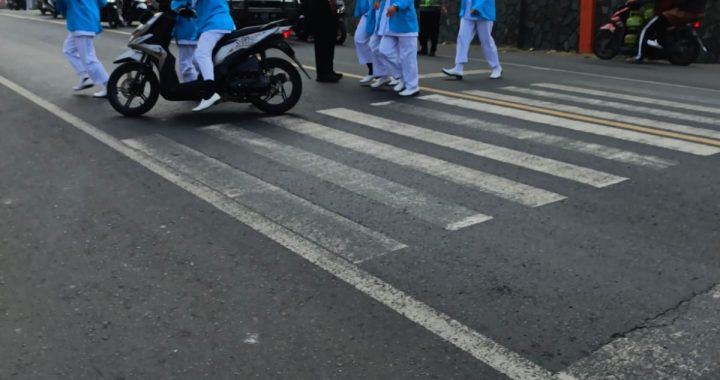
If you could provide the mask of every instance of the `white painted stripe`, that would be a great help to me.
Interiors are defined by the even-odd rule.
[[[661,158],[656,156],[640,154],[603,145],[591,143],[522,128],[488,122],[483,120],[413,105],[408,103],[403,103],[402,107],[397,107],[392,110],[420,117],[496,134],[516,139],[525,140],[561,149],[578,152],[601,158],[653,169],[664,169],[671,166],[678,165],[676,161]]]
[[[265,118],[263,121],[324,141],[406,167],[462,185],[473,187],[479,190],[527,206],[536,207],[563,200],[564,196],[480,171],[400,148],[327,127],[319,124],[294,117],[285,116],[270,118]]]
[[[720,100],[717,95],[713,94],[712,95],[704,94],[698,91],[687,92],[689,91],[680,92],[673,90],[655,88],[644,86],[621,86],[623,93],[634,94],[640,96],[652,97],[663,96],[665,100],[670,101],[675,98],[679,98],[686,102],[691,102],[708,106],[720,107]],[[618,89],[618,85],[614,83],[605,81],[596,81],[592,82],[592,87],[614,92]],[[588,82],[572,83],[572,84],[582,86]]]
[[[448,78],[450,77],[441,72],[437,72],[439,73],[431,73],[419,75],[419,79],[443,78]],[[485,74],[489,74],[491,70],[468,70],[463,73],[463,76],[467,76]]]
[[[568,101],[598,107],[605,107],[623,111],[640,113],[656,117],[662,117],[699,123],[704,123],[714,125],[720,125],[720,119],[698,115],[691,113],[646,107],[628,103],[623,103],[559,93],[547,91],[529,89],[510,86],[502,88],[504,90],[529,95],[543,97],[557,100]],[[716,138],[720,135],[720,131],[685,126],[673,127],[674,123],[663,122],[645,119],[628,115],[618,115],[612,112],[605,112],[589,110],[579,107],[561,105],[557,103],[545,102],[553,105],[554,109],[563,110],[570,108],[584,110],[585,114],[591,115],[596,114],[604,114],[603,118],[613,117],[609,120],[632,122],[640,125],[662,127],[666,129],[682,132],[689,130],[695,131],[689,133]],[[525,104],[534,105],[544,103],[533,99],[521,98]],[[509,100],[509,96],[496,93],[482,92],[488,94],[492,94],[496,99]]]
[[[473,140],[411,125],[401,122],[342,108],[317,111],[319,113],[384,131],[471,154],[475,156],[509,164],[543,173],[599,188],[605,187],[625,181],[627,178],[613,175],[563,162]]]
[[[409,214],[450,230],[454,230],[491,220],[491,217],[457,205],[451,204],[433,196],[427,195],[408,187],[306,151],[301,149],[277,142],[262,136],[239,128],[226,125],[206,127],[202,130],[215,137],[241,146],[253,152],[331,183],[368,198],[400,209]]]
[[[260,213],[277,223],[339,254],[353,262],[358,263],[407,247],[405,245],[338,215],[295,195],[217,160],[162,136],[156,135],[141,138],[124,140],[126,144],[145,153],[175,170],[197,179],[210,187]]]
[[[196,196],[244,224],[360,291],[380,303],[476,358],[490,367],[514,380],[551,380],[552,376],[548,371],[483,335],[407,294],[324,248],[273,222],[252,210],[189,177],[172,170],[145,154],[131,148],[110,135],[34,94],[0,75],[0,83],[78,129],[172,183]]]
[[[455,106],[481,112],[494,114],[540,124],[603,136],[679,151],[702,156],[707,156],[720,153],[720,148],[639,132],[610,127],[592,123],[567,119],[555,116],[538,113],[462,99],[453,98],[441,95],[428,95],[419,97],[421,99],[451,106]]]
[[[720,114],[720,108],[680,102],[632,95],[617,92],[603,91],[574,86],[550,83],[538,83],[532,85],[537,87],[594,96],[631,101],[634,102],[648,104],[656,106],[661,106],[687,110],[695,112],[700,112],[716,114]]]
[[[712,295],[716,292],[720,292],[720,286],[716,286],[708,292],[703,293],[682,304],[682,307],[664,313],[656,319],[644,322],[642,327],[636,329],[600,348],[587,357],[580,360],[558,375],[558,379],[598,380],[617,379],[687,380],[716,379],[720,371],[720,327],[717,322],[720,318],[720,300]]]

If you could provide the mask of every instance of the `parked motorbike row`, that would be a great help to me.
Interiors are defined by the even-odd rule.
[[[148,0],[125,0],[131,3],[125,10],[123,7],[123,0],[107,0],[107,4],[101,11],[101,21],[107,23],[110,28],[116,28],[124,24],[130,26],[135,22],[141,22],[150,18],[154,9]],[[42,15],[50,15],[55,18],[59,17],[55,5],[55,0],[40,0],[38,4],[38,8]],[[9,9],[14,10],[24,10],[26,6],[26,0],[9,0],[8,5]]]
[[[636,0],[629,0],[611,16],[611,21],[602,26],[593,41],[593,52],[599,59],[611,59],[620,54],[633,55],[637,52],[639,44],[648,42],[640,39],[641,32],[647,23],[655,16],[654,11],[655,4],[647,3],[640,6]],[[696,20],[685,25],[669,29],[657,36],[661,48],[656,48],[646,45],[644,47],[648,59],[667,59],[674,65],[689,65],[697,59],[701,51],[708,52],[696,30],[700,27],[700,20]]]

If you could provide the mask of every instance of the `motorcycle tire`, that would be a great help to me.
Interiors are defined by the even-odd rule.
[[[609,30],[603,29],[594,37],[592,46],[593,52],[598,58],[605,60],[613,59],[615,57],[620,53],[621,47],[621,41],[616,34]]]
[[[154,107],[159,97],[160,91],[160,84],[154,71],[146,65],[138,62],[127,62],[117,67],[110,75],[107,85],[108,99],[111,105],[116,111],[125,116],[132,117],[136,117],[144,114]],[[144,95],[147,84],[150,90],[144,101],[136,107],[131,107],[133,99],[140,97],[140,91]],[[133,78],[124,79],[122,83],[118,82],[124,77],[132,73],[136,73]],[[126,96],[127,100],[121,101],[118,96],[119,92]],[[127,83],[128,79],[136,81],[140,78],[140,83]]]
[[[265,60],[265,66],[268,70],[277,69],[284,71],[287,75],[286,81],[292,82],[292,91],[289,96],[283,96],[284,100],[279,104],[272,104],[267,101],[279,95],[277,94],[270,98],[266,98],[260,97],[253,100],[252,103],[258,109],[268,114],[275,115],[279,115],[288,111],[294,107],[300,99],[302,92],[302,79],[299,72],[294,65],[284,59],[276,57],[270,57]],[[285,94],[283,86],[282,94]]]
[[[668,58],[672,65],[683,66],[687,66],[696,61],[700,53],[700,46],[694,39],[686,38],[682,38],[675,43],[675,51],[671,52]]]
[[[347,35],[347,28],[345,24],[341,19],[338,24],[338,30],[335,43],[337,44],[335,45],[341,45],[346,41]]]

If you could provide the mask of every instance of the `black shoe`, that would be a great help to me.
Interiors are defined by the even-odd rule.
[[[428,53],[429,52],[425,49],[422,49],[417,52],[418,55],[427,55]]]
[[[337,75],[332,74],[328,75],[318,76],[316,80],[319,82],[324,83],[336,83],[341,79],[342,75]]]
[[[341,73],[333,72],[332,76],[334,76],[338,78],[338,80],[342,79],[343,78],[343,74]]]
[[[434,57],[436,55],[436,51],[435,50],[431,50],[433,51],[430,51],[429,56]]]

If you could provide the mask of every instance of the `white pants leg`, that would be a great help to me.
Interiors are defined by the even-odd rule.
[[[636,53],[635,59],[639,60],[643,58],[643,47],[646,42],[646,34],[655,23],[659,20],[659,15],[652,18],[642,30],[639,39],[637,54]]]
[[[491,34],[493,28],[494,22],[485,20],[479,20],[475,22],[477,33],[479,37],[484,56],[487,61],[489,66],[492,70],[499,69],[500,65],[497,48],[494,40]]]
[[[389,75],[387,68],[380,57],[380,53],[379,48],[382,37],[380,36],[374,35],[370,37],[369,46],[372,52],[373,74],[376,78],[383,77]]]
[[[370,47],[370,40],[371,36],[366,33],[366,27],[367,17],[363,16],[360,20],[356,29],[354,39],[355,48],[359,63],[363,65],[370,63],[372,63],[373,59],[372,55],[372,51]]]
[[[194,55],[194,59],[204,80],[214,80],[214,67],[212,59],[212,52],[217,42],[226,34],[231,32],[229,31],[208,31],[202,33],[199,37],[196,49]]]
[[[75,70],[80,75],[88,75],[96,85],[106,86],[109,76],[101,62],[96,57],[93,41],[94,36],[69,36],[70,43],[66,40],[64,52],[66,56]]]
[[[462,68],[457,66],[465,65],[468,61],[468,53],[470,45],[475,36],[476,30],[475,21],[461,18],[460,22],[460,26],[457,38],[456,57],[455,61],[456,65],[456,68]]]
[[[399,60],[402,71],[402,77],[406,88],[411,89],[417,88],[419,84],[417,59],[418,41],[417,36],[412,37],[397,37],[398,43]]]
[[[196,80],[198,77],[198,75],[194,60],[194,54],[196,49],[196,45],[182,44],[178,46],[178,65],[180,73],[180,79],[181,83],[184,83]]]
[[[399,44],[398,37],[384,35],[382,38],[379,47],[380,59],[387,68],[389,72],[394,78],[398,79],[402,78],[402,72],[399,57],[399,53],[398,48]]]
[[[89,76],[88,74],[78,52],[73,36],[69,34],[65,40],[63,46],[63,53],[75,71],[78,76],[83,77]]]

